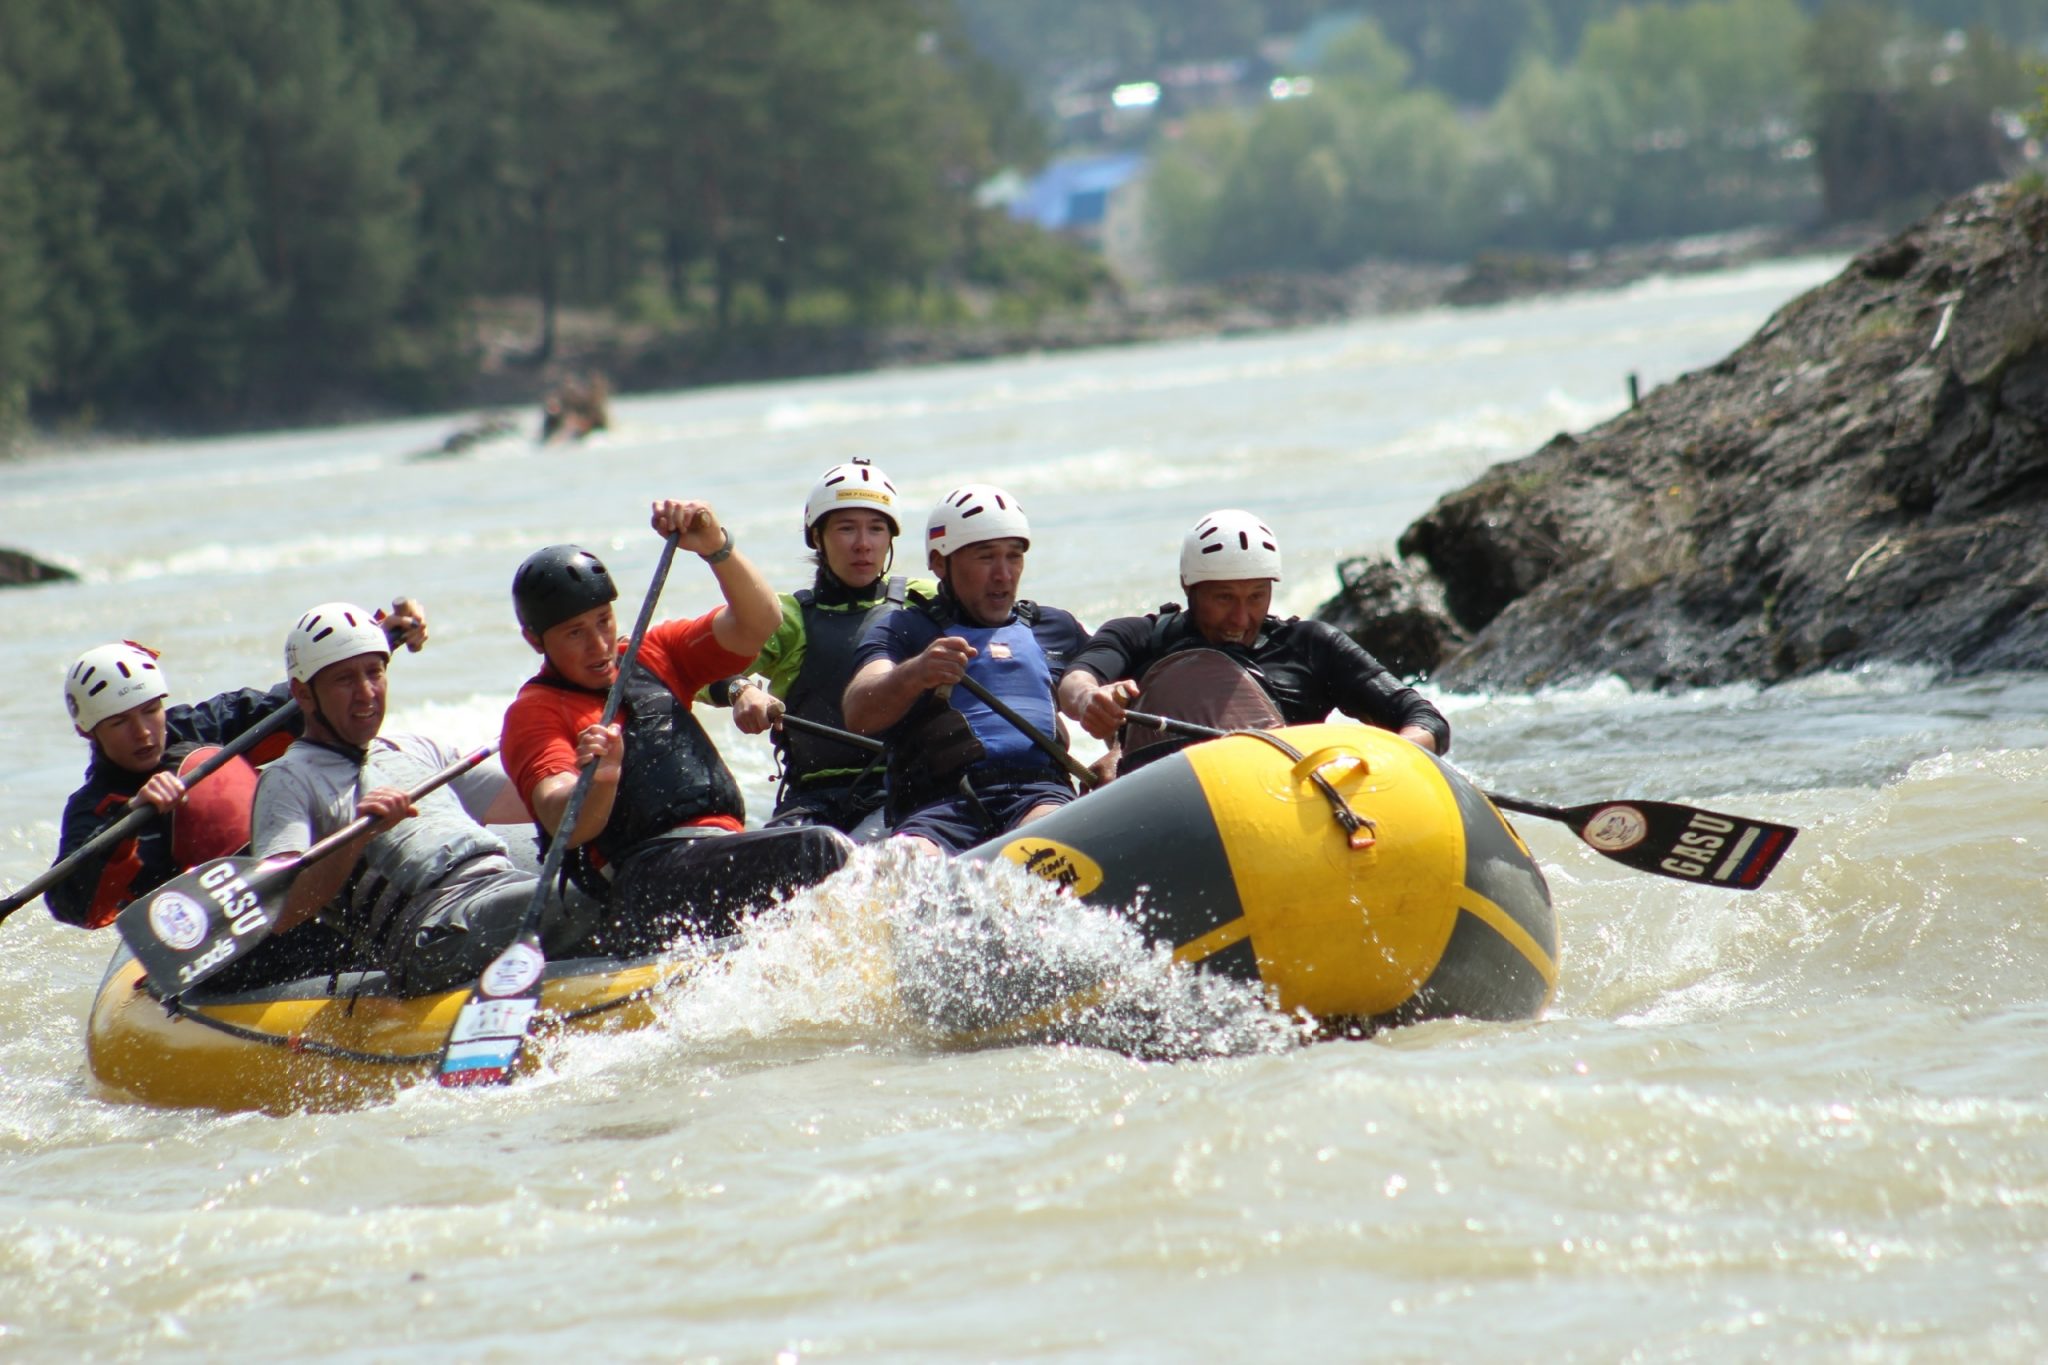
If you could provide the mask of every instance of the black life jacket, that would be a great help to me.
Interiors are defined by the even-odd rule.
[[[608,825],[588,846],[613,867],[644,841],[706,816],[721,815],[744,820],[744,802],[736,781],[706,732],[684,704],[666,685],[637,664],[625,681],[618,720],[624,730],[625,748],[620,779]],[[568,691],[602,695],[547,673],[532,681]]]
[[[844,730],[843,695],[852,675],[855,652],[867,626],[876,616],[906,604],[908,579],[898,575],[888,580],[884,598],[872,603],[857,602],[838,607],[821,604],[814,588],[793,593],[800,610],[805,642],[803,662],[783,701],[788,715]],[[870,751],[792,727],[773,731],[775,745],[781,752],[786,789],[797,789],[814,773],[842,774],[872,766]],[[910,599],[922,605],[922,595]]]

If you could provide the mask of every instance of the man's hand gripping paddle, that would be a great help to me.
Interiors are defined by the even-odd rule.
[[[1488,791],[1485,796],[1499,808],[1564,823],[1596,853],[1640,871],[1704,885],[1743,890],[1758,889],[1785,854],[1798,832],[1798,828],[1666,802],[1637,800],[1609,801],[1571,807],[1562,807]],[[1142,724],[1203,738],[1220,738],[1232,732],[1128,709],[1125,716]]]
[[[283,912],[290,885],[303,872],[375,825],[375,817],[361,816],[297,855],[267,862],[248,857],[223,857],[206,862],[130,903],[114,920],[118,932],[143,967],[153,988],[165,999],[176,996],[223,970],[270,936]],[[408,802],[416,801],[477,766],[497,751],[495,742],[478,749],[406,792]]]
[[[546,897],[557,877],[600,761],[596,755],[580,770],[547,853],[516,940],[486,967],[471,995],[459,1011],[438,1068],[438,1081],[445,1086],[504,1084],[510,1080],[537,1011],[546,961],[538,932]],[[679,543],[680,531],[669,534],[601,714],[600,726],[611,726],[620,707],[625,681],[634,668],[660,594]]]

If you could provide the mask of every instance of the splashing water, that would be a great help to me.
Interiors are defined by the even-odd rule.
[[[963,864],[897,846],[860,850],[848,867],[828,882],[759,913],[746,924],[743,944],[718,954],[669,1004],[672,1029],[696,1042],[817,1031],[935,1039],[947,1046],[1050,1043],[1110,1049],[1149,1061],[1280,1053],[1310,1037],[1308,1023],[1273,1010],[1257,985],[1205,973],[1174,961],[1168,946],[1148,944],[1130,920],[1113,910],[1080,902],[1005,862]]]

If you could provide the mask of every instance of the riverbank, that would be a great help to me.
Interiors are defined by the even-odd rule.
[[[1488,253],[1464,266],[1412,261],[1372,261],[1337,274],[1264,274],[1211,283],[1104,288],[1086,304],[1017,317],[1014,302],[997,295],[968,295],[963,302],[970,316],[959,322],[814,325],[735,329],[722,336],[707,328],[664,329],[619,324],[601,313],[558,317],[555,353],[541,366],[529,360],[542,323],[537,304],[523,300],[497,302],[479,323],[480,366],[462,406],[485,407],[532,403],[575,375],[604,374],[616,393],[652,392],[1217,336],[1252,335],[1431,308],[1485,306],[1538,295],[1615,288],[1652,276],[1700,273],[1790,257],[1855,253],[1883,237],[1878,224],[1856,224],[1827,229],[1752,229],[1570,254]]]
[[[372,393],[329,394],[310,406],[212,423],[141,419],[91,426],[34,427],[21,436],[12,454],[168,437],[195,437],[382,420],[428,412],[482,410],[485,415],[450,430],[452,437],[517,421],[507,410],[535,408],[567,382],[602,375],[616,396],[1223,336],[1257,335],[1440,307],[1476,307],[1543,295],[1617,288],[1651,276],[1698,273],[1815,254],[1850,255],[1882,238],[1878,224],[1857,224],[1828,229],[1754,229],[1570,254],[1490,253],[1464,265],[1381,259],[1335,274],[1267,274],[1207,283],[1124,287],[1111,279],[1084,303],[1041,307],[995,291],[966,289],[958,297],[960,320],[942,322],[738,324],[721,334],[708,325],[633,323],[602,310],[564,310],[557,314],[553,349],[544,362],[533,358],[544,327],[536,299],[499,299],[480,306],[472,322],[473,371],[464,379],[410,402]]]

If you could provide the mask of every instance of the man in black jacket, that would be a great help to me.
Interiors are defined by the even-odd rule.
[[[1333,710],[1390,731],[1440,755],[1448,750],[1451,731],[1440,711],[1339,630],[1325,623],[1269,615],[1274,588],[1281,577],[1281,556],[1274,532],[1249,512],[1226,509],[1203,518],[1184,538],[1179,570],[1188,608],[1169,606],[1149,616],[1118,618],[1104,624],[1071,662],[1058,690],[1061,709],[1099,739],[1115,739],[1154,666],[1177,655],[1204,649],[1231,659],[1287,724],[1322,722]]]
[[[176,774],[181,762],[195,747],[228,744],[291,701],[288,683],[263,691],[239,688],[192,704],[165,706],[169,688],[155,652],[130,642],[98,646],[79,657],[66,675],[65,696],[75,730],[93,745],[85,783],[68,798],[63,814],[57,861],[61,861],[141,801],[166,814],[184,798],[186,787]],[[86,928],[105,927],[127,903],[182,872],[170,820],[160,820],[80,863],[67,878],[45,892],[46,903],[57,920]],[[417,602],[401,598],[382,622],[388,639],[417,651],[428,635],[424,615]],[[277,756],[302,730],[297,718],[245,757],[257,766]]]

